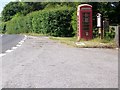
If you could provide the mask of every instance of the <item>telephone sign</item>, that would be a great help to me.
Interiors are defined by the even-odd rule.
[[[77,11],[77,17],[78,21],[77,19],[78,25],[78,39],[81,40],[79,39],[83,39],[87,40],[92,39],[92,6],[87,4],[81,4],[83,5],[79,5]]]

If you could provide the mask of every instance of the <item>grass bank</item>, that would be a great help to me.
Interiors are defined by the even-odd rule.
[[[114,40],[109,41],[104,39],[100,40],[102,39],[97,38],[87,41],[82,40],[78,42],[77,43],[77,38],[75,37],[50,37],[50,39],[55,40],[61,43],[63,43],[70,46],[81,48],[116,48],[116,45]]]
[[[21,35],[25,35],[36,36],[49,36],[47,35],[34,33],[24,33]]]
[[[81,40],[78,42],[76,37],[56,37],[50,36],[49,35],[49,39],[54,40],[61,43],[74,47],[83,48],[116,48],[117,47],[114,40],[109,41],[109,40],[102,39],[102,40],[98,38],[93,39],[88,41],[82,40]],[[48,35],[39,34],[33,33],[26,33],[23,35],[37,36],[48,36]]]

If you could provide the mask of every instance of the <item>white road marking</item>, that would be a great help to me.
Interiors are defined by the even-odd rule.
[[[7,55],[2,53],[1,52],[0,57]]]
[[[24,41],[23,40],[18,43],[21,44],[24,42]]]
[[[19,47],[12,47],[12,50],[14,50],[18,48]]]
[[[19,45],[15,45],[18,47],[22,46],[18,44]]]
[[[12,50],[6,50],[8,51],[4,51],[7,53],[14,51]]]
[[[0,57],[5,56],[7,52],[8,53],[9,53],[13,51],[19,47],[24,43],[27,38],[26,34],[25,36],[24,34],[24,38],[19,42],[18,43],[16,46],[17,47],[12,47],[11,50],[6,50],[4,54],[2,53],[1,52]],[[0,35],[0,36],[4,36],[2,35]]]
[[[17,44],[22,44],[24,42],[20,42]]]
[[[4,35],[0,35],[2,37]]]
[[[26,39],[27,37],[27,35],[23,35],[25,36]]]

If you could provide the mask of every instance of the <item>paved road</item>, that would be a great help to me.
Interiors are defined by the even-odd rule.
[[[33,37],[29,36],[26,40],[22,45],[22,46],[18,48],[14,51],[6,54],[6,55],[2,57],[2,84],[4,88],[117,88],[118,86],[118,51],[115,49],[106,49],[78,48],[69,47],[65,45],[52,41],[45,37]]]
[[[3,50],[0,52],[4,53],[6,50],[11,49],[11,47],[15,46],[18,42],[24,38],[24,36],[20,35],[3,35],[1,36],[0,34],[0,39],[2,47],[0,47],[0,50]]]

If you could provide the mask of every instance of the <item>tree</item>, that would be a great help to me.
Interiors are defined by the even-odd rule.
[[[24,15],[25,15],[31,12],[39,10],[41,10],[45,7],[40,3],[42,2],[22,2],[23,8],[24,9],[20,12]]]
[[[110,24],[120,24],[120,2],[116,2],[112,3],[109,3],[109,5],[108,16],[110,20]]]
[[[89,5],[90,3],[93,7],[93,19],[96,19],[96,15],[98,12],[102,14],[104,20],[104,18],[110,19],[109,20],[110,24],[120,24],[120,20],[119,15],[120,17],[120,11],[119,13],[120,9],[120,2],[90,2]]]
[[[42,10],[44,8],[40,2],[11,2],[7,4],[4,8],[2,12],[2,21],[6,22],[7,21],[11,20],[16,14],[21,15],[25,15],[33,11],[40,10]]]
[[[4,8],[2,12],[2,21],[4,21],[4,22],[9,20],[12,19],[12,18],[15,14],[19,12],[23,9],[21,5],[21,3],[17,2],[11,2],[7,4]]]

